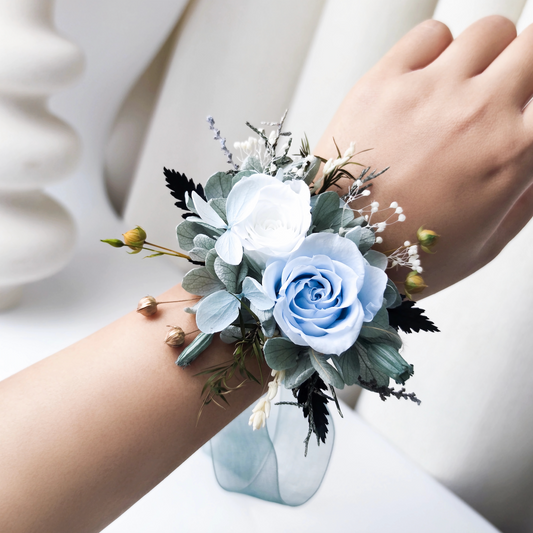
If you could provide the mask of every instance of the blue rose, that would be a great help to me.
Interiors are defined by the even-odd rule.
[[[264,272],[263,285],[268,295],[275,301],[274,316],[283,333],[296,345],[308,346],[320,353],[340,355],[354,344],[359,335],[363,322],[370,322],[382,306],[388,276],[381,269],[371,266],[351,240],[329,233],[317,233],[306,237],[301,246],[286,259],[271,262]]]

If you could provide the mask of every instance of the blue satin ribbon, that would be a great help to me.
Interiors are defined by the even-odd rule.
[[[316,492],[321,484],[328,466],[332,451],[335,434],[332,417],[328,415],[330,423],[326,442],[318,446],[315,435],[311,436],[307,457],[304,457],[304,440],[308,431],[308,424],[299,407],[283,405],[273,405],[271,416],[265,428],[253,432],[248,422],[253,406],[239,416],[210,441],[211,453],[216,478],[221,487],[228,491],[242,493],[264,500],[291,506],[298,506],[308,501]],[[291,392],[281,387],[281,401],[295,401]]]

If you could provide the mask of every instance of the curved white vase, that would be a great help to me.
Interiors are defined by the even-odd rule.
[[[66,177],[75,167],[81,150],[78,138],[72,129],[48,111],[47,100],[50,95],[68,85],[79,76],[83,67],[83,57],[79,48],[56,33],[52,23],[53,0],[0,0],[0,229],[0,310],[13,306],[19,301],[23,285],[49,276],[61,269],[70,258],[74,243],[75,231],[72,219],[63,207],[40,190]]]

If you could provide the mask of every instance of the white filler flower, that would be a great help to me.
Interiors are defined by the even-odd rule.
[[[271,257],[279,258],[288,256],[300,246],[304,239],[311,223],[310,200],[309,188],[303,180],[295,180],[282,182],[274,177],[263,174],[255,174],[243,179],[234,186],[227,198],[226,209],[228,224],[224,223],[211,207],[194,192],[193,199],[197,212],[204,221],[226,231],[216,242],[216,252],[226,263],[236,265],[242,261],[243,248],[257,259],[264,261]]]

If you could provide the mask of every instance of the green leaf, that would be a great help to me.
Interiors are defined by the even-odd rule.
[[[388,344],[371,342],[373,343],[365,343],[369,362],[374,369],[388,376],[396,381],[396,383],[403,385],[408,378],[413,374],[413,366],[407,363],[401,356],[396,348]]]
[[[362,229],[359,225],[346,233],[344,237],[350,240],[358,247],[361,239]]]
[[[377,387],[386,387],[389,383],[389,376],[381,372],[374,368],[368,356],[366,349],[366,343],[364,346],[357,342],[359,346],[359,353],[358,351],[360,366],[360,375],[361,379],[370,384],[375,379]],[[359,383],[362,387],[367,388],[363,384]]]
[[[164,255],[162,252],[156,252],[156,253],[143,257],[143,259],[148,258],[158,257]]]
[[[205,194],[208,200],[216,198],[227,198],[232,188],[232,184],[233,176],[224,172],[217,172],[209,178],[206,184],[205,189]]]
[[[315,232],[320,232],[330,228],[333,222],[335,222],[338,217],[339,207],[339,197],[336,192],[330,191],[318,195],[316,202],[312,210],[312,220],[311,224],[315,226]],[[336,222],[340,222],[340,218],[339,220]]]
[[[367,227],[363,227],[361,233],[361,237],[359,247],[360,252],[364,255],[375,243],[375,235],[373,231]]]
[[[261,173],[263,172],[263,168],[258,158],[254,156],[248,156],[243,162],[241,168],[241,170],[248,170],[253,171],[256,173]]]
[[[194,240],[195,236],[199,233],[200,227],[194,223],[187,220],[185,220],[179,224],[176,229],[178,241],[179,245],[182,250],[187,251],[191,250],[194,246]]]
[[[176,365],[183,367],[185,367],[192,363],[211,343],[213,339],[213,335],[200,332],[196,337],[182,352],[176,361]]]
[[[304,174],[303,179],[307,185],[310,185],[316,176],[321,164],[321,160],[315,157],[316,156],[311,156],[312,158],[309,166]]]
[[[203,248],[195,247],[188,252],[188,253],[191,258],[195,261],[200,261],[204,262],[208,252],[209,251]]]
[[[402,298],[396,286],[392,280],[388,279],[386,287],[384,294],[384,303],[387,309],[391,309],[400,306],[402,302]]]
[[[372,325],[368,323],[363,325],[360,335],[360,338],[375,342],[385,342],[399,349],[402,345],[402,341],[395,329],[389,326],[384,327],[377,325]]]
[[[333,385],[335,387],[340,389],[344,388],[344,383],[342,378],[336,369],[332,365],[328,363],[329,356],[322,355],[311,348],[309,350],[309,356],[311,363],[322,379],[327,384]]]
[[[218,255],[215,249],[211,249],[207,254],[205,261],[205,266],[212,277],[216,279],[217,277],[216,272],[214,266],[215,261],[218,256]]]
[[[331,359],[337,369],[340,373],[346,385],[350,385],[357,384],[360,373],[359,353],[360,345],[356,344],[339,356],[332,355]]]
[[[370,265],[380,269],[381,270],[385,271],[388,263],[388,259],[386,255],[380,252],[370,249],[364,256]]]
[[[206,250],[210,250],[214,248],[216,243],[215,239],[212,238],[206,235],[200,234],[193,238],[194,247],[202,248]]]
[[[232,344],[242,339],[241,329],[239,327],[230,325],[226,328],[220,332],[220,338],[224,343],[228,344]]]
[[[183,289],[192,294],[203,296],[209,295],[217,291],[225,289],[224,284],[210,273],[206,267],[199,267],[188,272],[184,277],[182,283]]]
[[[249,271],[248,264],[244,261],[240,264],[240,268],[237,279],[237,287],[236,292],[240,293],[242,290],[242,284],[244,280],[248,274],[248,269]]]
[[[360,334],[360,338],[368,340],[372,342],[382,342],[387,343],[398,349],[402,348],[402,341],[396,330],[389,325],[388,313],[385,305],[383,305],[371,322],[363,323]]]
[[[314,374],[315,370],[308,356],[300,354],[296,366],[286,370],[283,382],[285,387],[289,389],[292,389],[300,385]]]
[[[214,264],[214,268],[216,275],[225,286],[230,293],[237,294],[237,281],[240,269],[240,265],[231,265],[225,262],[219,257],[216,257]]]
[[[268,339],[264,346],[264,351],[265,359],[269,367],[275,370],[285,370],[290,369],[296,366],[298,362],[298,356],[302,348],[296,345],[289,340],[282,337],[273,337],[275,338]]]
[[[226,209],[226,199],[224,198],[215,198],[217,199],[212,199],[208,202],[209,204],[225,223],[227,224]]]

